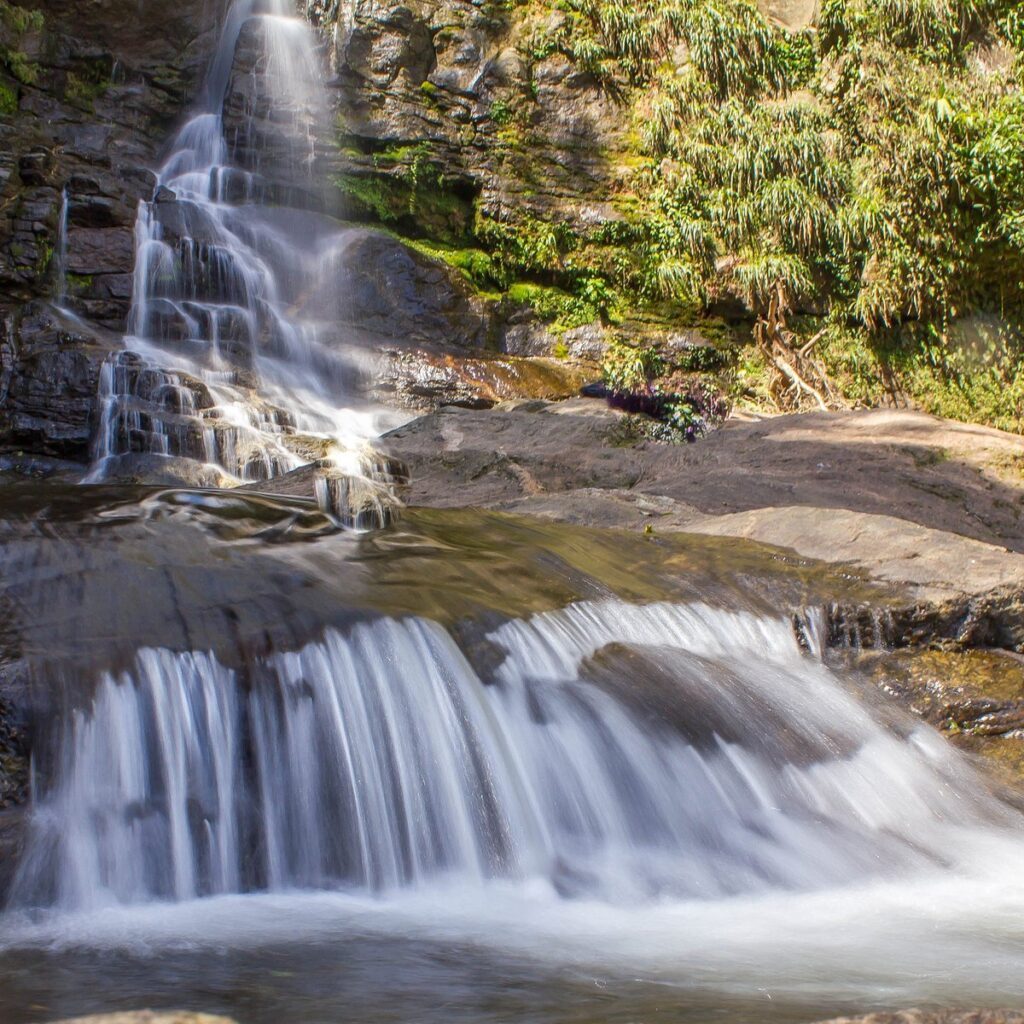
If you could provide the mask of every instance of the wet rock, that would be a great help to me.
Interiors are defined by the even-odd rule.
[[[934,1011],[911,1009],[894,1012],[874,1013],[862,1016],[835,1018],[820,1024],[1024,1024],[1024,1011],[1010,1010],[942,1010]]]
[[[592,365],[545,359],[520,359],[513,357],[472,358],[415,349],[390,351],[374,374],[371,395],[380,401],[413,409],[434,409],[444,406],[458,406],[474,409],[490,408],[502,401],[519,398],[559,399],[574,396],[581,386],[595,371]]]
[[[36,70],[33,83],[20,89],[19,108],[0,128],[0,319],[27,302],[53,295],[61,190],[68,189],[72,230],[68,254],[70,271],[79,278],[68,299],[77,309],[109,326],[123,328],[127,307],[122,280],[100,282],[98,276],[130,274],[133,263],[131,228],[138,200],[152,192],[152,167],[168,130],[196,83],[217,26],[219,11],[202,0],[184,0],[172,10],[123,0],[84,6],[69,0],[46,0],[44,28],[25,37],[19,45]]]
[[[694,445],[638,443],[621,427],[625,421],[601,400],[504,403],[489,411],[447,408],[403,426],[384,438],[389,450],[411,466],[410,504],[443,507],[471,504],[588,525],[737,537],[766,543],[882,580],[892,588],[893,600],[886,609],[885,641],[916,645],[941,636],[961,645],[1024,650],[1024,532],[1017,509],[1024,507],[1024,483],[1013,468],[1024,453],[1024,439],[916,414],[866,413],[787,417],[761,422],[732,422]],[[878,607],[844,607],[835,608],[831,622],[833,643],[873,641]]]
[[[683,737],[690,746],[699,751],[715,750],[721,742],[736,744],[776,765],[805,765],[853,753],[857,746],[855,739],[836,730],[824,735],[818,722],[813,725],[787,717],[784,706],[771,699],[761,684],[765,668],[760,665],[751,675],[713,660],[691,655],[681,660],[676,651],[640,645],[608,644],[582,663],[580,679],[605,691],[640,718],[653,733],[670,730]]]
[[[134,240],[132,226],[127,224],[116,228],[85,227],[70,230],[68,238],[67,264],[70,272],[82,276],[89,276],[110,274],[131,276],[134,266]]]
[[[4,842],[5,831],[2,822],[2,812],[23,804],[27,800],[29,779],[29,744],[24,724],[18,721],[13,703],[0,695],[0,847]],[[0,853],[0,863],[4,859]]]
[[[338,267],[339,304],[337,311],[338,319],[385,338],[441,344],[457,349],[480,348],[486,344],[489,327],[488,317],[473,300],[470,290],[441,264],[422,256],[386,235],[371,231],[357,231],[346,247]]]
[[[999,779],[1016,788],[1003,795],[1024,807],[1024,677],[1024,659],[1000,650],[907,649],[891,650],[850,650],[841,657],[842,662],[866,674],[881,691],[942,731],[956,746],[981,756]]]
[[[72,325],[44,307],[30,306],[20,317],[9,316],[6,325],[6,340],[0,337],[0,451],[15,453],[25,452],[79,461],[87,460],[92,429],[95,421],[100,367],[109,350],[110,340]]]

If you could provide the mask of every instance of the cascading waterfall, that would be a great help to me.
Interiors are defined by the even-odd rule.
[[[64,717],[47,770],[37,773],[29,839],[13,889],[13,905],[75,909],[263,890],[324,889],[391,894],[449,878],[468,888],[500,880],[547,879],[560,892],[625,903],[650,898],[718,899],[744,893],[821,889],[952,865],[984,829],[996,832],[1000,811],[972,788],[972,777],[939,737],[922,728],[906,736],[881,726],[816,657],[800,650],[788,622],[696,605],[630,606],[610,599],[509,622],[486,636],[500,663],[481,676],[442,627],[420,618],[368,620],[293,652],[273,654],[232,670],[207,653],[141,650],[130,670],[101,677],[91,705]]]
[[[100,382],[101,416],[90,480],[96,481],[144,470],[158,477],[162,467],[194,483],[221,485],[266,479],[317,459],[338,473],[360,479],[368,508],[393,502],[367,443],[382,427],[380,415],[351,408],[352,362],[330,322],[330,308],[337,291],[338,262],[348,235],[319,210],[322,198],[317,184],[318,140],[329,117],[313,35],[286,0],[237,0],[231,8],[197,109],[176,136],[159,171],[153,200],[140,204],[136,227],[136,263],[132,306],[125,348],[104,365]]]

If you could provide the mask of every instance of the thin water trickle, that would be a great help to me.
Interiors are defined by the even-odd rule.
[[[53,259],[53,270],[55,281],[54,293],[55,303],[58,308],[63,310],[67,303],[68,289],[68,236],[70,203],[67,186],[62,190],[57,233]]]

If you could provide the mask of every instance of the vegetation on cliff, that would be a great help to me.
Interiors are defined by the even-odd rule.
[[[912,400],[930,411],[1020,431],[1024,405],[1024,4],[1007,0],[825,0],[814,25],[793,31],[775,25],[751,0],[507,0],[486,5],[488,16],[514,44],[525,72],[488,100],[489,139],[503,168],[514,168],[524,203],[482,204],[429,141],[374,153],[378,176],[346,184],[368,215],[386,222],[457,267],[484,294],[518,292],[558,332],[591,318],[612,330],[625,321],[680,325],[731,324],[734,396],[783,409]],[[545,118],[538,105],[544,70],[553,61],[566,61],[616,103],[623,127],[607,144],[612,214],[586,224],[530,204],[530,175],[539,177]],[[428,80],[419,88],[426,108],[439,104],[437,88]],[[680,370],[669,357],[665,374]]]
[[[1017,430],[1024,415],[1024,378],[1020,340],[1024,271],[1024,99],[1021,93],[1024,6],[1002,2],[827,0],[816,32],[792,33],[772,28],[747,0],[678,0],[627,5],[614,0],[569,0],[570,18],[558,44],[618,89],[628,80],[649,90],[636,104],[645,163],[636,174],[638,210],[627,222],[638,258],[620,280],[623,287],[704,304],[731,294],[759,319],[755,335],[777,378],[771,397],[827,399],[830,379],[840,381],[848,398],[874,402],[898,385],[938,412],[987,420]],[[800,308],[821,315],[811,328],[824,361],[807,359],[806,339],[787,324],[787,313]]]

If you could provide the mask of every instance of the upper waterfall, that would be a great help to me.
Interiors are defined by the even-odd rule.
[[[325,326],[339,301],[338,264],[347,233],[325,213],[320,157],[329,120],[316,38],[286,0],[238,0],[230,9],[199,100],[170,145],[151,200],[139,204],[133,296],[125,349],[105,364],[101,376],[101,417],[90,480],[130,475],[141,462],[150,479],[168,473],[193,483],[218,484],[265,479],[317,459],[376,488],[387,487],[367,449],[367,441],[381,431],[381,415],[358,407],[352,391],[360,366],[336,330]]]

